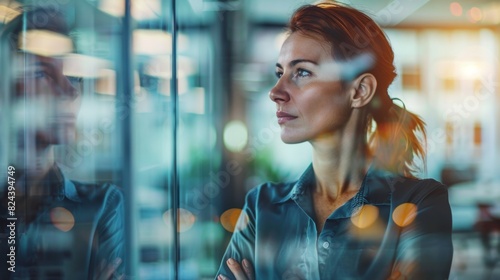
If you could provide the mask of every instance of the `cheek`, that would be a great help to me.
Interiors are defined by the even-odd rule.
[[[305,91],[297,100],[297,104],[301,104],[300,108],[304,109],[304,114],[317,116],[325,118],[329,118],[332,116],[343,115],[350,109],[350,105],[348,97],[346,93],[341,91],[335,90],[334,87],[327,88],[315,89],[309,91]]]
[[[49,83],[46,79],[41,79],[37,80],[35,79],[31,80],[17,80],[15,88],[16,92],[16,96],[20,97],[23,96],[31,96],[50,95],[54,95],[54,89]]]
[[[37,130],[45,130],[48,128],[49,124],[48,120],[51,116],[51,112],[53,112],[54,108],[51,104],[47,104],[39,98],[35,99],[29,98],[23,98],[19,99],[12,103],[11,111],[13,123],[13,129],[18,130],[32,129]]]
[[[35,98],[25,98],[27,106],[26,110],[28,110],[27,115],[31,116],[31,118],[37,118],[41,121],[47,121],[47,119],[51,117],[52,113],[57,110],[57,105],[52,98],[49,98],[45,96],[38,96]]]
[[[346,103],[346,98],[342,97],[338,98],[334,96],[330,95],[327,99],[317,103],[316,106],[310,109],[313,110],[315,119],[313,121],[320,126],[326,129],[330,129],[343,126],[348,122],[350,115],[351,110],[347,101]]]
[[[76,100],[70,101],[70,103],[71,111],[77,115],[80,110],[82,102],[82,99],[80,95],[77,95],[79,96],[74,99]]]

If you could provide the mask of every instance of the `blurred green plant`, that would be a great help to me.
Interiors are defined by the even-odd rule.
[[[285,171],[275,164],[275,161],[273,161],[273,155],[272,151],[270,147],[264,148],[254,155],[253,159],[250,161],[248,166],[249,170],[249,175],[258,177],[262,182],[268,181],[277,182],[282,182],[287,180],[290,175],[290,171]]]

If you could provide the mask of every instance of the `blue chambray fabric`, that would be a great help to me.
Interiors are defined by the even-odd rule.
[[[231,257],[240,262],[244,258],[250,260],[254,266],[256,279],[388,279],[393,271],[397,270],[407,279],[448,279],[453,251],[451,239],[451,214],[446,187],[432,179],[417,180],[398,176],[373,167],[369,169],[357,194],[329,216],[321,232],[317,232],[311,190],[315,182],[313,166],[311,164],[297,182],[289,183],[265,183],[253,189],[247,194],[242,214],[222,260],[218,273],[235,280],[226,263],[227,259]],[[404,223],[399,222],[399,227],[393,218],[394,209],[405,203],[415,206],[416,212],[407,213]],[[362,206],[368,206],[375,218],[371,221],[361,221],[361,227],[354,222]],[[402,217],[395,215],[396,221]]]
[[[117,187],[110,184],[91,184],[67,179],[55,164],[47,176],[42,182],[49,191],[46,195],[40,196],[38,210],[34,213],[28,213],[27,209],[33,206],[33,201],[21,197],[32,184],[21,174],[16,180],[16,188],[18,192],[16,196],[16,262],[15,273],[8,272],[5,265],[1,265],[0,279],[4,280],[13,279],[73,279],[78,280],[97,279],[98,271],[103,261],[107,266],[118,258],[124,260],[124,201],[122,191]],[[0,192],[0,251],[5,253],[0,254],[0,263],[7,264],[8,241],[9,231],[5,224],[8,216],[6,198],[6,193]],[[71,229],[67,231],[60,230],[54,224],[52,209],[61,208],[68,210],[74,220]],[[123,274],[125,264],[121,264],[116,270],[117,275]]]

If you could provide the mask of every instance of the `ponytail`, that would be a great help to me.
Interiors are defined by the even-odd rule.
[[[415,173],[419,170],[416,163],[416,158],[422,161],[425,171],[425,152],[426,134],[424,121],[417,115],[406,110],[404,103],[402,108],[393,102],[395,100],[403,101],[397,98],[390,99],[386,93],[385,95],[390,102],[389,104],[382,102],[384,105],[377,109],[372,109],[372,116],[376,126],[375,130],[370,134],[369,141],[372,155],[375,157],[376,164],[383,169],[408,177],[415,177]]]

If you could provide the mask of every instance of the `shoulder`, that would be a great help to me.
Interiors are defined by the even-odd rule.
[[[115,205],[119,204],[123,202],[123,194],[121,189],[119,189],[116,185],[108,183],[101,184],[89,183],[79,181],[75,181],[71,180],[68,185],[67,190],[67,196],[75,195],[78,201],[101,202],[107,205]],[[71,190],[72,184],[74,187],[74,191]]]
[[[430,200],[439,199],[448,200],[448,192],[447,187],[435,179],[427,178],[422,179],[414,178],[410,178],[394,175],[389,182],[394,202],[399,203],[410,202],[418,204]]]
[[[401,180],[401,184],[396,184],[394,192],[397,194],[406,195],[404,196],[412,197],[417,200],[422,199],[430,195],[436,195],[447,194],[447,190],[446,186],[439,182],[435,180],[430,178],[422,179],[409,178],[405,178]]]
[[[388,194],[392,199],[393,203],[397,203],[410,202],[417,203],[429,197],[447,197],[447,189],[445,185],[433,179],[429,178],[424,179],[410,178],[384,171],[376,170],[371,172],[367,178],[366,184],[371,197],[379,197],[382,201]]]
[[[246,203],[266,204],[270,204],[282,202],[288,199],[290,196],[296,183],[297,182],[284,182],[280,183],[272,182],[266,182],[253,188],[247,193],[246,198]]]

